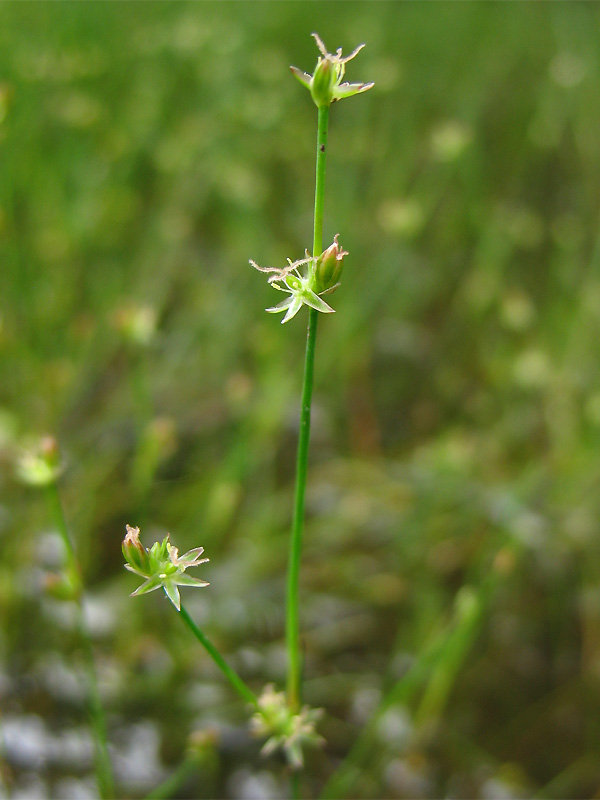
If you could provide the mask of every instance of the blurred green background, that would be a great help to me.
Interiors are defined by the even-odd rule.
[[[596,4],[346,3],[11,3],[0,4],[0,553],[2,797],[94,798],[81,663],[71,608],[44,593],[49,573],[61,568],[62,551],[42,495],[14,480],[17,449],[47,432],[58,437],[66,463],[60,490],[81,557],[120,797],[141,797],[174,771],[184,757],[191,733],[202,740],[197,763],[171,797],[278,798],[288,792],[284,767],[276,758],[262,762],[246,727],[247,714],[160,593],[130,600],[136,580],[123,570],[120,546],[126,523],[140,526],[147,546],[168,530],[181,551],[202,544],[211,560],[198,574],[211,582],[210,590],[183,592],[188,610],[254,688],[284,680],[283,599],[306,318],[305,311],[284,328],[263,309],[279,299],[247,261],[278,265],[311,244],[316,110],[287,65],[312,71],[318,54],[310,33],[318,30],[329,49],[368,45],[347,71],[349,81],[375,81],[376,89],[332,109],[325,214],[325,241],[338,232],[347,256],[343,284],[331,300],[338,313],[320,320],[302,595],[307,703],[325,707],[325,749],[309,754],[303,793],[333,797],[599,797],[600,787],[600,245],[598,237],[600,178],[600,10]]]

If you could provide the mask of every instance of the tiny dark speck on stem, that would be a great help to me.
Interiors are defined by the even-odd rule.
[[[323,144],[320,145],[320,150],[321,152],[325,152],[325,145]]]

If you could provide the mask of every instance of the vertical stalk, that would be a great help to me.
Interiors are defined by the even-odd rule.
[[[314,223],[313,256],[316,257],[322,253],[324,196],[327,140],[329,116],[329,106],[324,106],[318,108],[318,122],[316,168],[315,202],[314,211]]]
[[[294,771],[291,775],[291,794],[292,800],[300,800],[301,796],[300,777],[300,771]]]
[[[295,495],[288,570],[286,614],[286,640],[288,656],[288,679],[287,683],[288,701],[291,708],[298,710],[301,703],[301,669],[299,622],[299,579],[304,521],[306,483],[307,478],[311,409],[314,374],[314,366],[318,313],[315,309],[309,308],[309,314],[302,395],[300,425],[296,469]],[[322,251],[324,194],[329,107],[325,106],[318,109],[318,121],[314,218],[313,256],[317,257]]]
[[[108,749],[108,743],[105,718],[99,691],[91,637],[86,622],[81,593],[81,572],[74,547],[68,529],[56,482],[52,482],[46,488],[46,494],[51,514],[62,538],[66,553],[69,578],[77,581],[75,602],[76,606],[78,634],[84,651],[90,719],[94,738],[95,748],[96,775],[101,799],[108,800],[115,797],[113,776]]]

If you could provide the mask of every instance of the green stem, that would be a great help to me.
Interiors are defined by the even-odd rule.
[[[46,494],[51,514],[62,538],[66,553],[69,578],[77,581],[75,602],[77,611],[77,626],[85,657],[88,691],[89,710],[95,746],[96,773],[100,794],[103,800],[109,800],[115,797],[112,769],[108,749],[108,742],[105,717],[98,686],[98,681],[95,664],[92,641],[86,621],[81,592],[81,571],[74,546],[69,533],[57,485],[54,481],[47,486]]]
[[[169,800],[169,798],[180,796],[179,791],[185,782],[196,772],[201,770],[202,766],[197,757],[188,757],[180,764],[170,776],[157,787],[147,794],[145,800]]]
[[[69,534],[61,501],[56,482],[52,482],[46,488],[46,494],[50,512],[61,536],[66,553],[69,568],[79,575],[79,567],[75,551],[74,545]]]
[[[316,167],[315,201],[314,212],[314,223],[313,256],[318,256],[322,253],[324,196],[327,140],[329,116],[329,106],[318,108],[318,121]]]
[[[182,605],[179,613],[183,621],[206,650],[237,692],[241,695],[244,700],[255,707],[258,705],[257,697],[254,693],[232,668],[228,665],[219,652],[192,619],[183,605]]]
[[[286,638],[288,657],[288,701],[291,708],[298,710],[301,703],[301,665],[299,622],[299,580],[303,534],[310,431],[311,410],[314,375],[314,366],[318,313],[315,309],[309,308],[309,315],[301,406],[300,428],[297,455],[295,493],[288,571],[286,614]],[[318,112],[318,120],[314,222],[313,256],[318,256],[322,251],[324,194],[329,107],[321,107]]]
[[[300,775],[300,771],[293,771],[291,777],[291,796],[292,800],[301,800]]]

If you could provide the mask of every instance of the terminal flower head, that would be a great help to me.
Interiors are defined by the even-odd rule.
[[[144,578],[144,582],[133,592],[132,596],[148,593],[162,587],[171,602],[180,612],[181,604],[178,586],[189,586],[202,587],[210,585],[205,581],[185,574],[186,569],[208,562],[209,558],[201,558],[203,547],[197,547],[180,556],[177,548],[171,545],[168,533],[161,543],[157,542],[150,548],[144,548],[139,538],[140,530],[127,525],[127,532],[122,547],[126,569]]]
[[[349,56],[342,57],[342,48],[338,48],[335,54],[329,53],[317,33],[312,33],[314,38],[321,53],[313,75],[308,74],[293,66],[289,68],[300,82],[309,89],[315,103],[319,107],[325,107],[338,100],[372,89],[373,83],[341,83],[345,73],[345,65],[356,56],[364,46],[364,44],[359,45]]]
[[[322,299],[322,295],[332,293],[340,284],[336,282],[341,273],[343,257],[348,254],[337,244],[337,234],[334,242],[326,251],[317,257],[310,256],[306,250],[306,258],[293,262],[288,258],[288,266],[281,268],[260,266],[250,259],[250,264],[260,272],[270,273],[268,281],[274,288],[290,295],[275,306],[265,309],[270,313],[286,312],[282,324],[293,318],[304,304],[323,313],[334,313],[334,309]]]

